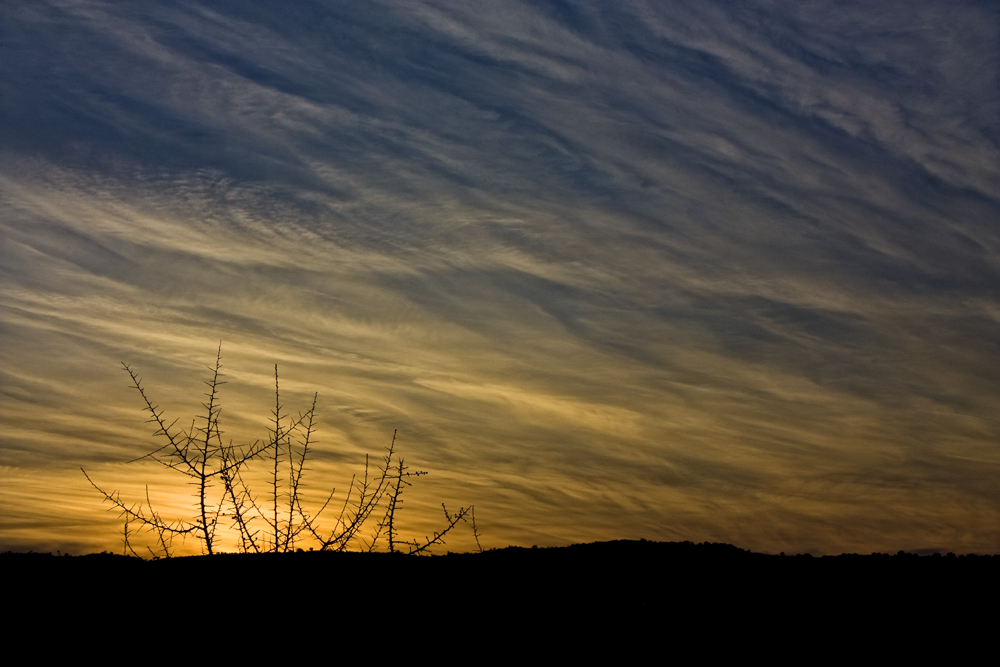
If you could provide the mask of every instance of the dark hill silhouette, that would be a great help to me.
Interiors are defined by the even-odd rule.
[[[659,604],[662,599],[684,597],[688,599],[783,598],[790,601],[820,596],[837,597],[850,593],[867,597],[880,594],[899,599],[959,592],[965,587],[996,586],[1000,556],[919,556],[908,553],[811,557],[759,554],[721,543],[629,541],[623,540],[544,548],[509,547],[481,552],[418,557],[384,553],[299,552],[282,554],[225,554],[146,560],[106,553],[77,556],[13,553],[0,554],[0,562],[6,574],[69,588],[111,586],[123,581],[156,587],[157,582],[213,580],[248,581],[281,580],[290,574],[314,591],[363,593],[374,579],[401,579],[421,595],[459,599],[482,597],[501,598],[511,595],[545,598],[572,605],[575,600],[603,600],[640,607]]]
[[[478,655],[506,642],[538,642],[550,652],[560,645],[582,655],[592,643],[627,640],[630,646],[665,644],[717,655],[741,656],[766,651],[773,655],[798,655],[801,647],[844,654],[877,646],[892,653],[894,641],[909,643],[992,636],[1000,560],[997,556],[844,555],[832,557],[778,556],[755,553],[726,544],[680,542],[612,541],[553,548],[510,547],[477,553],[420,557],[385,553],[294,552],[282,554],[227,554],[147,560],[105,553],[80,556],[12,553],[0,554],[8,609],[19,609],[10,636],[18,635],[18,623],[33,629],[41,618],[85,641],[88,632],[129,632],[137,624],[158,630],[185,626],[207,614],[222,632],[233,626],[253,635],[257,617],[279,614],[297,636],[323,638],[349,621],[351,638],[410,638],[463,636],[457,645]]]

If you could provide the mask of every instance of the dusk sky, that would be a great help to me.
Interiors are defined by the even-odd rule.
[[[138,502],[148,485],[157,510],[190,514],[194,489],[151,462],[124,464],[158,445],[122,362],[136,369],[153,401],[185,427],[198,411],[221,340],[223,429],[235,443],[266,437],[277,363],[285,407],[304,411],[318,391],[319,443],[307,478],[309,502],[319,504],[333,486],[340,501],[367,453],[379,457],[398,428],[397,446],[409,466],[430,472],[406,492],[403,533],[421,537],[441,522],[441,509],[474,504],[484,547],[545,546],[614,539],[726,542],[765,553],[1000,552],[1000,3],[966,1],[658,1],[372,0],[214,1],[0,0],[0,550],[121,551],[121,523],[80,472]],[[476,546],[464,527],[446,546],[459,552]]]

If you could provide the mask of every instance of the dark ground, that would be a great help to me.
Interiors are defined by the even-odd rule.
[[[777,556],[753,553],[727,544],[666,543],[643,541],[613,541],[554,548],[509,547],[480,553],[414,557],[397,554],[304,552],[281,554],[226,554],[154,560],[143,560],[106,553],[77,556],[13,553],[0,554],[0,566],[7,582],[41,588],[98,589],[128,581],[131,587],[157,586],[167,582],[217,582],[224,587],[239,587],[249,584],[301,588],[336,596],[346,592],[372,598],[399,596],[429,604],[441,597],[455,602],[498,601],[514,595],[545,599],[553,605],[596,600],[635,607],[660,606],[664,600],[684,596],[691,601],[781,598],[791,602],[804,598],[836,599],[847,595],[915,601],[927,597],[952,597],[956,603],[973,591],[997,590],[1000,556],[918,556],[901,552],[895,555]]]
[[[44,616],[60,609],[90,609],[101,624],[113,627],[175,624],[177,633],[207,615],[222,627],[254,627],[251,619],[277,615],[293,634],[323,633],[346,622],[377,631],[396,627],[446,636],[460,630],[496,640],[498,635],[566,637],[577,643],[629,636],[644,644],[662,636],[664,641],[694,643],[709,652],[744,649],[784,652],[804,641],[821,642],[830,651],[872,643],[872,650],[896,638],[909,646],[954,641],[956,653],[995,633],[1000,589],[1000,556],[847,555],[827,557],[761,555],[728,545],[617,541],[541,549],[511,547],[475,554],[411,557],[396,554],[320,553],[200,556],[146,561],[107,553],[73,557],[44,554],[0,554],[8,606]]]

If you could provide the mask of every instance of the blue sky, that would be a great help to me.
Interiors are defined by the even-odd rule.
[[[602,539],[711,540],[769,552],[996,551],[1000,548],[1000,225],[1000,10],[991,2],[367,2],[81,2],[5,1],[0,36],[0,294],[2,308],[0,548],[81,551],[120,548],[119,527],[78,468],[134,494],[145,480],[182,512],[191,492],[153,468],[122,464],[155,443],[120,362],[136,367],[159,403],[182,422],[197,412],[206,370],[222,340],[224,428],[238,442],[263,436],[276,364],[289,402],[303,409],[318,391],[321,441],[309,489],[345,488],[366,453],[379,454],[396,428],[406,461],[431,473],[414,488],[408,509],[413,532],[431,530],[440,507],[474,504],[486,546],[561,544]]]

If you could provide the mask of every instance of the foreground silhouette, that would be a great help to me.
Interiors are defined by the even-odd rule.
[[[525,594],[533,598],[547,598],[556,605],[582,600],[613,601],[639,607],[663,604],[664,597],[687,596],[686,604],[738,597],[759,600],[777,595],[792,598],[839,596],[846,590],[864,587],[898,599],[909,597],[912,590],[930,596],[938,585],[955,590],[964,583],[977,586],[995,582],[1000,570],[1000,556],[978,555],[919,556],[909,553],[811,557],[807,555],[779,556],[756,553],[721,543],[657,542],[641,540],[600,542],[548,548],[509,547],[481,552],[419,557],[388,553],[298,551],[279,554],[223,554],[150,560],[108,553],[74,556],[28,553],[0,553],[0,562],[5,572],[63,584],[98,586],[118,581],[154,586],[168,580],[204,581],[219,578],[230,581],[264,581],[293,575],[315,591],[363,592],[375,578],[405,581],[407,586],[429,587],[442,597],[492,597]]]
[[[176,556],[177,545],[191,538],[207,556],[220,551],[219,544],[225,536],[242,553],[287,553],[306,544],[321,551],[376,551],[384,541],[389,552],[422,553],[445,544],[444,537],[461,522],[471,521],[473,535],[479,544],[473,505],[450,512],[442,502],[444,521],[440,530],[422,539],[402,538],[397,520],[403,504],[402,494],[415,478],[428,474],[424,471],[412,471],[396,453],[396,432],[374,472],[370,467],[367,454],[362,475],[355,475],[333,527],[322,528],[320,518],[335,496],[332,490],[322,506],[310,512],[303,504],[300,492],[307,459],[315,445],[317,393],[309,409],[292,419],[282,406],[277,365],[275,369],[275,397],[267,437],[246,444],[225,443],[219,423],[221,411],[220,403],[222,344],[210,372],[202,413],[194,417],[188,430],[178,427],[148,395],[138,374],[127,364],[121,363],[156,427],[153,436],[163,443],[128,462],[151,460],[177,473],[186,484],[197,490],[191,516],[183,518],[165,516],[153,507],[147,486],[144,500],[125,499],[118,490],[107,491],[80,468],[86,478],[123,521],[124,551],[136,557],[147,553],[155,558]],[[269,479],[262,498],[248,484],[249,469],[256,463],[262,463]],[[153,537],[136,550],[139,534]]]
[[[602,645],[631,660],[678,657],[744,660],[749,655],[785,656],[797,662],[815,656],[897,655],[933,644],[972,646],[995,633],[994,605],[1000,556],[920,557],[909,554],[823,557],[762,555],[723,544],[615,541],[556,548],[504,548],[480,553],[414,556],[397,553],[307,552],[214,555],[151,560],[108,554],[68,557],[45,554],[0,554],[0,565],[8,583],[5,599],[26,632],[40,625],[77,637],[82,646],[96,636],[128,635],[146,647],[209,617],[218,637],[255,635],[267,620],[282,617],[295,638],[347,640],[349,656],[371,639],[376,650],[426,652],[453,662],[480,662],[483,653],[527,651],[549,663],[574,655],[585,657]]]

